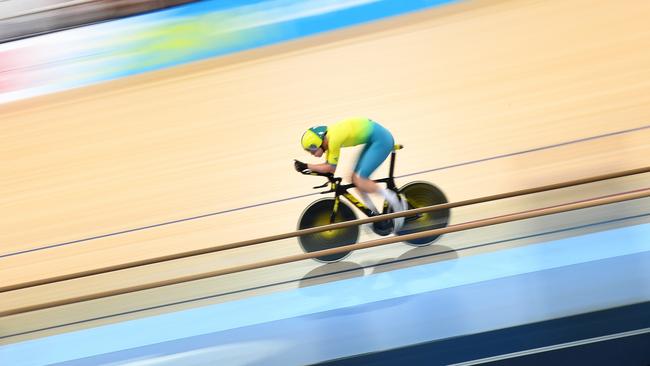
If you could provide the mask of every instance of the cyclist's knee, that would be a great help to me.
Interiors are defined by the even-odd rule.
[[[360,178],[357,173],[353,173],[351,177],[351,180],[354,185],[358,187],[359,186]]]
[[[373,193],[377,190],[376,183],[370,179],[369,178],[365,178],[355,173],[352,177],[352,181],[355,186],[362,191],[369,193]]]

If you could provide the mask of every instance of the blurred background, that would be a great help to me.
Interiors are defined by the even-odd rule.
[[[0,365],[143,365],[464,364],[648,364],[650,293],[650,200],[647,196],[650,149],[650,4],[646,1],[430,0],[0,1]],[[398,188],[418,181],[435,185],[450,203],[586,178],[637,170],[608,179],[450,209],[447,226],[572,203],[637,194],[634,199],[440,235],[431,245],[419,247],[400,242],[354,251],[337,263],[301,260],[176,283],[175,279],[301,255],[303,251],[296,236],[231,249],[61,281],[52,279],[295,231],[307,205],[326,196],[311,188],[326,182],[322,177],[303,176],[293,171],[293,159],[319,162],[301,149],[299,139],[307,127],[334,122],[352,116],[365,116],[384,124],[404,148],[396,153],[395,177]],[[343,149],[337,173],[348,184],[360,147]],[[357,227],[359,243],[381,238],[365,223]],[[389,173],[387,161],[372,176],[381,179]]]
[[[0,40],[4,42],[56,31],[119,18],[174,6],[193,1],[173,0],[163,1],[141,0],[130,1],[86,0],[27,0],[23,1],[3,0],[0,4],[0,30]]]

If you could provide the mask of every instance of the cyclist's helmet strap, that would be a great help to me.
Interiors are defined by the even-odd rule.
[[[303,148],[308,151],[314,151],[321,147],[324,138],[327,132],[327,126],[315,126],[308,129],[303,135],[301,139],[301,143]]]

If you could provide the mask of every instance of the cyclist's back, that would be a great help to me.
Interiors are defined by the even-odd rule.
[[[371,119],[363,117],[353,117],[339,121],[328,126],[327,133],[328,138],[327,163],[337,166],[341,147],[348,147],[375,142],[381,143],[387,149],[391,150],[393,145],[393,138],[389,131]],[[361,174],[364,178],[368,177],[386,157],[386,155],[380,154],[384,156],[377,156],[373,159],[367,159],[371,157],[358,161],[357,168],[361,168],[365,159],[365,165],[371,165],[364,169],[366,174]],[[365,156],[365,149],[361,156]]]

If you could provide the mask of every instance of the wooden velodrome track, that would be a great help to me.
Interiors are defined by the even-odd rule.
[[[563,1],[515,0],[507,1],[471,1],[228,57],[22,102],[0,106],[1,165],[0,188],[0,277],[5,285],[294,230],[301,210],[318,196],[299,197],[323,180],[294,173],[292,158],[308,159],[297,144],[302,131],[311,124],[326,123],[351,115],[367,115],[386,125],[406,148],[398,153],[396,174],[400,185],[412,180],[432,181],[444,190],[450,202],[650,165],[650,103],[650,3],[646,1]],[[325,266],[310,260],[19,315],[0,318],[0,342],[7,343],[68,330],[268,292],[377,271],[529,243],[536,239],[504,240],[648,212],[648,199],[444,236],[434,246],[416,249],[400,243],[356,252],[341,263]],[[0,311],[13,308],[299,253],[295,238],[226,252],[0,294]],[[648,174],[454,210],[452,224],[648,186]],[[339,173],[348,176],[357,150],[344,151]],[[376,264],[438,251],[446,254],[372,268]],[[101,319],[107,316],[203,297],[207,299]],[[311,275],[344,270],[352,271],[322,279],[307,280]],[[458,250],[468,246],[499,241],[503,243],[472,250]],[[365,229],[360,240],[375,237]],[[623,224],[643,222],[643,217]]]

